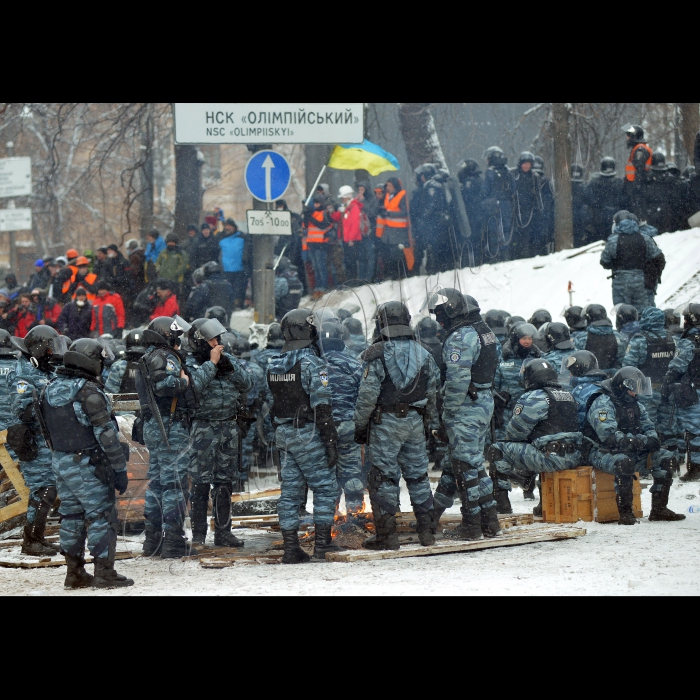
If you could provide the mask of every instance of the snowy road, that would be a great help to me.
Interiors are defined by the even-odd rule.
[[[590,523],[578,524],[589,531],[585,537],[573,540],[442,556],[350,564],[312,564],[297,566],[265,565],[238,565],[224,570],[203,570],[197,562],[132,560],[117,562],[117,569],[135,580],[134,587],[112,591],[64,591],[62,584],[66,569],[0,569],[0,590],[5,595],[130,595],[494,595],[697,595],[700,591],[700,514],[688,514],[687,520],[679,523],[650,523],[645,519],[635,527]],[[670,508],[685,513],[690,505],[700,505],[700,484],[676,485],[672,489]],[[512,497],[515,512],[531,512],[532,502],[524,503],[521,490],[515,490]],[[648,513],[650,506],[649,489],[642,492],[643,512]],[[408,500],[404,490],[402,500],[405,506]]]

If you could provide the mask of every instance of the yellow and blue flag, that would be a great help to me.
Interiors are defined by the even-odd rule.
[[[336,145],[328,163],[328,167],[343,170],[367,170],[372,176],[376,176],[384,172],[400,170],[400,165],[395,156],[375,144],[366,140],[360,145]]]

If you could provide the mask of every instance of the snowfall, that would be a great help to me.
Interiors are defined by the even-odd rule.
[[[700,513],[688,512],[695,505],[700,512],[700,483],[682,484],[675,481],[668,506],[688,517],[680,523],[650,523],[645,516],[636,526],[579,522],[575,527],[585,528],[587,535],[574,539],[435,556],[355,563],[323,563],[294,566],[241,564],[225,569],[203,569],[198,561],[128,559],[117,562],[117,570],[136,580],[132,588],[103,591],[65,591],[62,587],[66,568],[13,569],[0,567],[0,593],[10,595],[378,595],[690,595],[700,593]],[[404,281],[333,292],[316,304],[344,307],[370,328],[376,304],[402,298],[414,316],[421,315],[428,294],[441,286],[457,287],[476,298],[484,310],[495,308],[528,318],[537,308],[548,308],[557,320],[569,304],[569,283],[573,290],[573,304],[602,303],[608,310],[613,306],[609,273],[598,266],[602,243],[538,258],[491,265],[428,277],[417,277]],[[657,306],[667,308],[700,298],[700,229],[662,235],[656,239],[668,262],[657,295]],[[514,489],[511,499],[515,513],[530,513],[534,503],[524,501],[521,490]],[[256,550],[265,534],[242,530],[235,533]],[[253,316],[243,311],[232,318],[233,326],[247,331]],[[118,549],[140,551],[139,537],[122,539]],[[650,509],[649,488],[643,488],[641,505],[646,515]],[[402,510],[409,510],[409,498],[402,481]],[[437,474],[430,472],[434,489]],[[449,513],[459,513],[459,503]]]

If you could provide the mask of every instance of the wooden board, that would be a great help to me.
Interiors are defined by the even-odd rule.
[[[127,465],[127,472],[129,480],[127,491],[122,495],[117,495],[116,500],[119,522],[138,522],[144,520],[145,495],[148,485],[147,473],[149,468],[150,460],[148,449],[133,440],[131,433],[133,421],[131,416],[118,416],[117,420],[123,437],[129,445],[130,449],[129,461]]]
[[[4,560],[0,559],[0,567],[7,568],[20,568],[25,569],[44,568],[65,566],[65,559],[61,558],[47,559],[37,559],[30,561]],[[116,552],[116,560],[134,559],[138,555],[128,552]],[[86,565],[93,561],[91,556],[85,556]]]
[[[231,499],[233,504],[234,503],[269,498],[277,498],[281,496],[281,489],[269,489],[271,490],[237,493],[233,494]]]
[[[26,486],[23,478],[17,464],[12,459],[5,446],[6,444],[7,430],[0,432],[0,463],[7,477],[10,481],[17,492],[19,499],[12,503],[0,509],[0,522],[4,522],[19,515],[23,515],[28,510],[29,494],[29,490]]]
[[[376,551],[362,550],[326,554],[326,561],[346,563],[425,556],[466,552],[494,548],[523,545],[532,543],[563,540],[581,537],[586,535],[586,530],[578,528],[549,527],[529,527],[508,532],[496,538],[467,542],[442,541],[431,547],[423,547],[419,545],[406,546],[398,550]]]

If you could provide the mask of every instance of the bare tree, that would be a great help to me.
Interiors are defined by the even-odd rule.
[[[435,163],[447,169],[447,165],[436,129],[434,120],[430,110],[431,103],[398,103],[401,131],[410,165],[413,170],[425,163]]]

